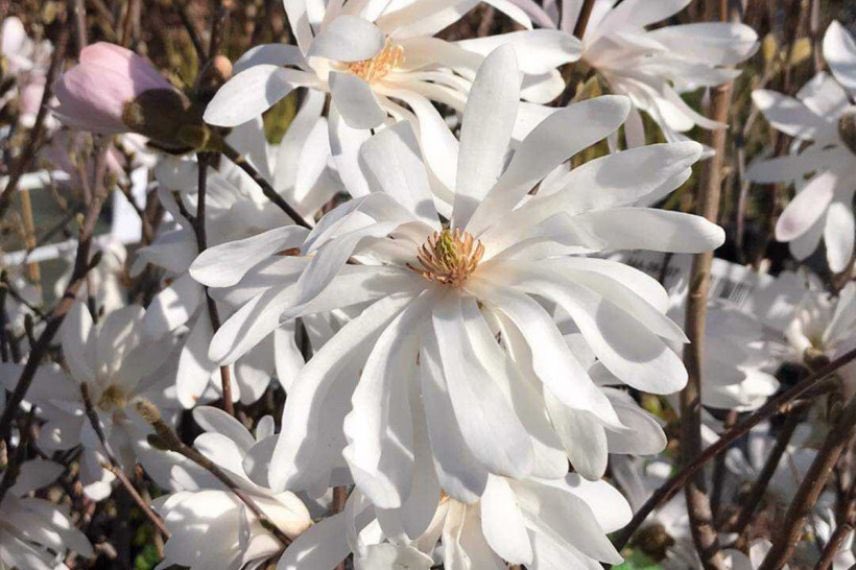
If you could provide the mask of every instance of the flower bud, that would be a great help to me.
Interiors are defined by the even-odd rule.
[[[104,42],[100,42],[82,49],[79,64],[61,75],[53,88],[59,103],[53,111],[68,126],[105,134],[114,134],[132,130],[123,120],[124,105],[148,91],[155,90],[174,91],[173,87],[143,58],[122,47]]]
[[[200,73],[197,79],[194,87],[195,99],[205,103],[209,102],[214,95],[232,76],[232,64],[229,59],[221,55],[217,55],[206,64]]]

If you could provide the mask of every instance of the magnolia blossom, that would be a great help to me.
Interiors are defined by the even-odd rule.
[[[184,408],[191,408],[202,399],[216,399],[221,389],[218,363],[208,358],[207,352],[213,332],[203,288],[186,273],[190,263],[199,252],[193,225],[187,220],[169,191],[178,191],[184,208],[195,212],[198,180],[197,162],[164,156],[156,170],[161,187],[161,201],[170,212],[176,225],[168,225],[151,244],[139,250],[131,272],[135,276],[149,263],[166,270],[169,282],[155,297],[146,312],[145,327],[148,338],[160,338],[168,334],[183,334],[183,345],[177,371],[177,396]],[[260,119],[255,119],[233,130],[227,139],[307,221],[341,189],[340,183],[327,164],[330,156],[325,119],[320,116],[324,101],[323,95],[310,92],[280,144],[273,146],[266,143]],[[206,232],[209,246],[256,235],[292,221],[264,195],[258,185],[242,170],[228,161],[222,161],[217,169],[209,168],[207,181]],[[274,375],[287,387],[304,360],[295,342],[294,321],[275,330],[260,348],[233,364],[235,398],[247,404],[258,401]],[[220,315],[229,315],[229,299],[220,299]],[[315,343],[321,342],[311,320],[306,325]],[[294,232],[304,231],[293,226]]]
[[[639,111],[644,111],[659,125],[668,142],[687,138],[679,134],[698,126],[708,129],[725,128],[723,124],[711,120],[693,110],[679,94],[702,87],[715,87],[733,79],[741,72],[728,68],[747,60],[756,50],[758,45],[756,32],[743,24],[711,22],[661,26],[651,31],[647,27],[672,17],[688,5],[692,0],[626,0],[616,5],[616,0],[595,0],[583,34],[581,60],[597,71],[613,92],[628,95],[634,104],[625,125],[625,137],[628,148],[645,144],[645,131]],[[574,33],[584,0],[562,0],[560,19],[558,2],[546,2],[543,7],[532,0],[512,0],[531,16],[534,22],[548,28],[556,28],[570,35]]]
[[[621,419],[616,408],[580,362],[551,315],[537,299],[548,299],[566,311],[601,364],[623,382],[652,393],[673,393],[686,382],[686,370],[667,342],[685,340],[680,328],[665,316],[669,297],[656,281],[622,264],[578,256],[584,253],[631,247],[657,250],[702,251],[722,243],[722,229],[698,217],[631,206],[642,196],[667,193],[686,180],[702,149],[696,142],[648,147],[611,155],[570,171],[562,164],[571,156],[617,129],[630,109],[626,98],[615,96],[593,99],[556,112],[535,128],[504,165],[519,101],[514,49],[505,45],[491,54],[478,72],[464,116],[457,167],[457,186],[450,228],[441,223],[412,131],[407,123],[384,129],[363,145],[360,157],[375,192],[342,205],[326,215],[300,245],[300,256],[279,255],[299,238],[289,227],[209,249],[196,259],[190,272],[198,281],[242,295],[246,302],[214,335],[209,356],[222,363],[234,362],[286,319],[350,307],[364,308],[320,349],[294,381],[283,412],[284,423],[270,474],[274,488],[323,490],[342,453],[359,488],[380,508],[400,508],[416,491],[415,477],[433,463],[439,487],[455,499],[469,504],[483,494],[489,476],[559,478],[567,472],[567,455],[558,432],[580,445],[580,458],[590,449],[606,448],[606,432],[619,435],[635,430]]]
[[[281,556],[283,546],[236,494],[227,488],[209,472],[201,470],[178,454],[161,452],[163,466],[158,471],[170,473],[169,487],[177,490],[154,501],[154,508],[162,517],[171,535],[164,548],[164,558],[156,568],[160,569],[178,565],[195,570],[214,568],[234,570],[265,567],[265,563]],[[201,406],[194,409],[193,418],[205,431],[194,441],[194,446],[228,475],[232,481],[251,497],[269,520],[287,537],[293,540],[313,524],[309,512],[300,499],[290,492],[274,492],[267,483],[267,469],[275,440],[273,418],[267,416],[259,420],[254,436],[239,421],[218,409]]]
[[[555,480],[533,480],[518,481],[490,475],[484,494],[477,503],[466,504],[447,497],[420,514],[418,520],[404,516],[401,511],[379,511],[358,490],[351,494],[343,512],[319,523],[299,537],[287,550],[278,570],[329,569],[353,552],[356,568],[363,570],[385,570],[391,568],[428,569],[438,564],[449,570],[499,570],[507,568],[507,564],[523,564],[534,570],[557,570],[567,568],[600,568],[600,562],[619,563],[623,560],[605,535],[619,529],[629,521],[632,514],[626,501],[617,490],[604,481],[589,482],[574,473]]]
[[[433,36],[459,19],[473,6],[469,0],[373,4],[354,0],[315,5],[304,0],[284,0],[285,8],[297,45],[259,45],[250,50],[234,66],[235,76],[218,92],[205,111],[204,120],[213,125],[236,126],[262,113],[298,86],[331,93],[330,128],[331,143],[342,178],[351,179],[348,190],[356,197],[370,192],[360,173],[357,160],[358,147],[372,134],[367,129],[378,127],[391,116],[393,121],[410,120],[419,139],[426,160],[445,195],[450,195],[455,181],[453,157],[458,145],[432,101],[463,111],[475,72],[483,59],[482,50],[470,50],[468,45],[449,42]],[[579,58],[579,41],[548,30],[527,31],[508,37],[485,38],[485,47],[495,47],[498,43],[512,43],[519,54],[525,83],[518,96],[535,103],[546,103],[560,94],[565,85],[556,67]],[[515,134],[519,139],[554,109],[534,104],[520,105]],[[488,1],[523,26],[531,29],[531,23],[522,11],[505,0]]]
[[[806,84],[793,98],[768,90],[753,91],[753,101],[774,128],[795,139],[789,155],[754,162],[747,172],[748,179],[761,183],[794,183],[798,193],[784,210],[776,225],[776,239],[790,244],[791,253],[799,260],[805,259],[816,249],[823,237],[830,269],[837,273],[846,269],[853,255],[856,226],[854,222],[853,202],[856,185],[856,110],[852,102],[856,92],[856,42],[842,25],[834,21],[827,30],[823,43],[823,52],[834,76],[821,72]]]
[[[767,351],[780,362],[789,362],[815,369],[856,347],[856,336],[852,333],[856,325],[856,283],[850,282],[835,296],[825,291],[818,278],[789,272],[780,274],[777,279],[750,298],[745,310],[755,315],[769,330],[772,344]],[[842,380],[846,398],[856,391],[856,367],[851,363],[839,369],[838,375]]]
[[[105,42],[99,42],[86,47],[81,51],[79,64],[61,75],[54,86],[54,91],[59,104],[52,111],[62,122],[71,127],[107,134],[126,132],[133,130],[126,112],[127,106],[144,93],[151,91],[176,92],[171,84],[143,58],[123,47]]]
[[[63,471],[63,466],[49,461],[37,459],[22,463],[16,482],[8,489],[0,502],[0,566],[31,570],[54,570],[68,568],[61,562],[71,550],[86,558],[93,557],[93,549],[87,537],[75,527],[66,508],[43,499],[27,496],[31,493],[53,483]]]
[[[175,352],[169,342],[142,343],[143,308],[136,306],[128,306],[109,313],[95,324],[84,302],[76,302],[69,311],[60,333],[68,375],[57,366],[48,364],[39,368],[27,396],[28,402],[37,405],[39,416],[46,420],[39,433],[37,444],[46,451],[66,450],[83,445],[79,476],[88,497],[99,501],[110,495],[115,477],[105,466],[108,460],[101,443],[86,414],[82,390],[84,383],[111,452],[124,468],[131,469],[149,448],[145,437],[152,431],[133,409],[134,402],[141,398],[156,401],[164,411],[176,408],[171,386],[175,381],[175,358],[163,357]],[[0,367],[0,377],[8,390],[13,388],[21,374],[22,366],[4,362]]]
[[[832,570],[850,570],[856,563],[856,553],[854,553],[854,531],[851,529],[843,540],[835,554],[832,561]],[[819,544],[826,546],[838,526],[835,515],[832,509],[826,508],[822,514],[814,514],[812,517],[812,522],[817,534]]]
[[[816,450],[806,447],[810,437],[810,429],[806,426],[799,426],[796,430],[767,486],[767,496],[782,506],[789,504],[817,454]],[[778,432],[768,424],[763,424],[750,431],[743,446],[730,449],[725,454],[725,465],[736,478],[739,484],[745,484],[757,480],[776,442]]]
[[[44,91],[47,70],[53,46],[47,40],[37,43],[28,37],[23,24],[19,18],[11,16],[4,19],[0,31],[0,53],[5,61],[4,77],[15,77],[15,85],[0,96],[0,109],[13,99],[17,102],[20,121],[22,125],[29,128],[33,126]],[[48,117],[45,124],[49,128],[55,127],[55,122]]]
[[[774,373],[780,362],[771,354],[767,331],[762,322],[725,300],[712,300],[708,305],[705,328],[705,346],[702,363],[702,375],[704,379],[704,389],[701,396],[703,405],[711,408],[724,410],[750,411],[758,408],[780,387]],[[670,310],[670,315],[676,322],[685,322],[685,308],[686,288],[676,296],[682,300]]]

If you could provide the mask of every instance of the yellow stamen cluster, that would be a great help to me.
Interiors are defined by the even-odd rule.
[[[421,267],[416,267],[409,264],[407,266],[429,280],[454,287],[460,287],[475,270],[484,254],[484,246],[470,234],[459,229],[451,230],[445,229],[439,232],[434,232],[420,248],[417,257]]]
[[[110,384],[102,393],[96,405],[101,410],[105,412],[109,412],[116,409],[123,409],[127,404],[127,398],[123,391],[119,387],[114,384]]]
[[[392,42],[391,39],[387,38],[383,49],[373,58],[347,64],[348,71],[358,76],[367,82],[378,80],[384,77],[392,70],[403,65],[405,60],[403,47]]]

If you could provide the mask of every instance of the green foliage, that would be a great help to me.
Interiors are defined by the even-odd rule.
[[[635,550],[625,557],[625,561],[621,564],[613,567],[616,570],[662,570],[662,566],[658,563],[654,562],[650,558],[640,551]]]

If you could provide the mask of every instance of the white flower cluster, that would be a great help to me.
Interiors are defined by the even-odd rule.
[[[704,217],[679,211],[672,193],[692,182],[717,150],[692,140],[697,131],[729,128],[693,107],[685,95],[732,83],[760,43],[749,25],[713,22],[674,23],[691,0],[484,0],[510,32],[451,41],[442,32],[480,4],[474,0],[284,0],[293,44],[257,44],[220,74],[214,90],[178,90],[141,57],[117,45],[92,43],[41,102],[51,56],[50,42],[34,43],[17,17],[2,21],[3,71],[17,86],[0,97],[0,111],[18,104],[21,127],[32,128],[45,104],[57,114],[36,125],[51,137],[32,169],[0,179],[26,190],[53,182],[86,190],[78,237],[62,255],[76,257],[52,295],[33,282],[33,243],[16,265],[4,254],[0,299],[0,469],[0,569],[78,568],[109,550],[97,525],[118,495],[158,531],[158,568],[315,570],[356,569],[536,570],[595,569],[640,557],[666,568],[711,567],[696,550],[694,517],[683,495],[668,497],[640,525],[629,550],[612,539],[681,466],[673,444],[688,373],[681,355],[689,340],[683,326],[697,274],[681,264],[676,286],[664,287],[666,274],[633,264],[628,250],[675,262],[722,247],[727,230]],[[779,546],[775,529],[749,537],[743,515],[780,518],[803,489],[856,394],[856,299],[853,201],[856,184],[856,42],[836,20],[821,41],[829,73],[821,71],[793,97],[761,88],[751,94],[755,105],[786,140],[749,164],[746,183],[794,185],[797,193],[775,222],[775,237],[791,246],[790,272],[739,268],[750,293],[737,300],[713,293],[702,321],[702,448],[713,445],[801,379],[844,361],[813,386],[812,396],[764,417],[701,475],[714,490],[720,569],[766,568]],[[828,558],[836,570],[855,564],[852,527],[856,524],[855,450],[847,439],[833,482],[820,489],[798,529],[812,528],[812,540],[800,542],[792,566]],[[610,93],[567,102],[567,69],[583,69]],[[115,188],[113,237],[91,237],[106,192]],[[286,100],[295,108],[282,139],[274,142],[265,125]],[[104,136],[85,142],[56,121]],[[811,256],[823,240],[825,256]]]

